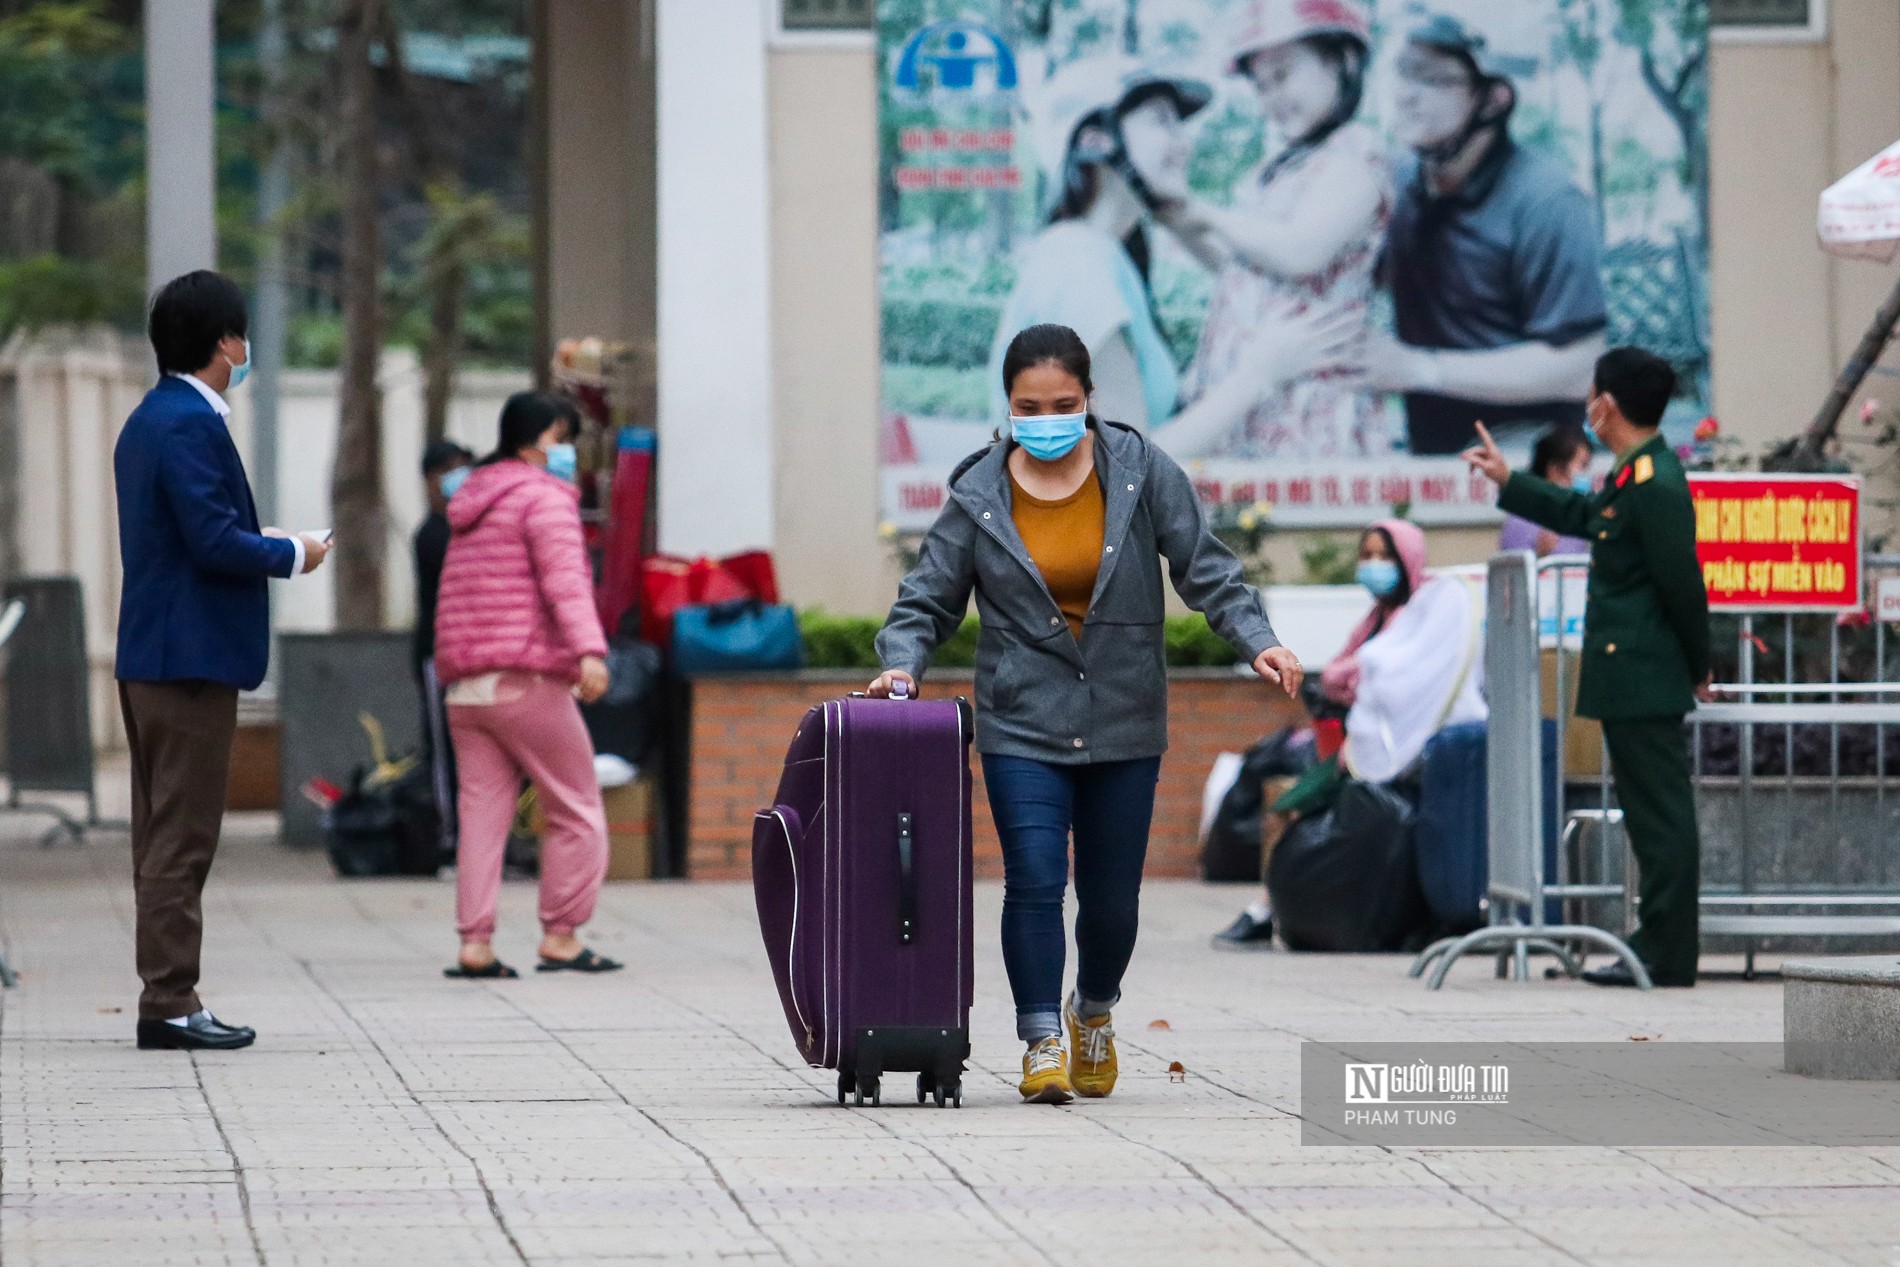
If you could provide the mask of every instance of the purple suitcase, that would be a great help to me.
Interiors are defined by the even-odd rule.
[[[918,1071],[918,1099],[961,1105],[961,1073],[969,1052],[968,1015],[973,995],[970,741],[973,727],[967,703],[956,701],[876,700],[854,697],[810,709],[791,743],[774,805],[754,816],[753,876],[761,929],[788,1023],[807,1062],[838,1071],[838,1101],[881,1103],[880,1079],[886,1071]]]

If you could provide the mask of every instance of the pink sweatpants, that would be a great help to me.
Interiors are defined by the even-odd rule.
[[[463,940],[490,940],[494,934],[505,847],[524,775],[535,787],[548,825],[540,850],[539,914],[544,931],[567,936],[592,917],[608,863],[607,831],[602,800],[593,765],[594,752],[578,707],[567,685],[549,676],[509,674],[506,682],[527,687],[519,698],[490,705],[450,705],[447,709],[460,778],[457,922]]]

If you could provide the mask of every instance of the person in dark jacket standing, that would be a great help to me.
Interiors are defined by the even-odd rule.
[[[450,440],[436,440],[426,446],[421,463],[429,512],[414,534],[412,545],[416,584],[416,618],[412,640],[412,658],[419,680],[425,663],[434,656],[436,606],[443,567],[452,533],[447,516],[447,504],[476,461],[473,452]]]
[[[1110,1093],[1118,1076],[1110,1015],[1137,938],[1139,892],[1167,720],[1161,559],[1166,558],[1174,587],[1266,679],[1295,694],[1304,671],[1273,633],[1260,592],[1244,582],[1237,558],[1212,534],[1186,472],[1138,432],[1092,415],[1090,357],[1081,337],[1065,326],[1037,325],[1020,332],[1006,349],[1001,373],[1011,412],[1010,434],[965,461],[876,642],[884,672],[868,687],[873,697],[888,697],[900,680],[914,691],[935,650],[959,629],[973,591],[981,618],[976,677],[978,748],[1006,866],[1002,945],[1025,1051],[1020,1089],[1027,1102],[1054,1103]],[[1072,833],[1075,857],[1078,967],[1074,992],[1063,999],[1065,940],[1062,913]]]
[[[416,586],[416,620],[412,635],[412,665],[421,698],[423,748],[430,764],[432,791],[441,824],[441,844],[444,857],[454,857],[458,835],[456,800],[458,780],[441,686],[434,669],[435,617],[441,577],[452,533],[447,514],[448,501],[466,478],[475,461],[472,451],[450,440],[436,440],[425,447],[421,467],[430,512],[414,535],[412,544]]]
[[[150,310],[149,332],[161,377],[126,421],[114,457],[123,581],[115,670],[131,758],[137,970],[144,983],[136,1034],[139,1048],[240,1048],[255,1040],[254,1030],[222,1023],[204,1008],[197,994],[202,936],[201,893],[218,846],[239,691],[257,688],[265,676],[270,644],[268,580],[314,570],[327,554],[327,537],[260,529],[247,477],[226,423],[230,408],[222,396],[249,372],[248,315],[237,284],[212,271],[179,276],[159,291]]]
[[[1480,445],[1464,453],[1468,463],[1501,486],[1500,508],[1560,534],[1586,538],[1592,551],[1577,713],[1602,722],[1619,802],[1640,869],[1640,926],[1630,943],[1658,986],[1693,986],[1698,962],[1699,842],[1684,717],[1708,691],[1711,670],[1707,596],[1696,549],[1694,509],[1684,469],[1659,432],[1660,421],[1676,383],[1669,363],[1639,348],[1618,347],[1599,358],[1588,403],[1590,429],[1616,456],[1616,465],[1599,493],[1586,494],[1513,471],[1480,423]],[[1632,970],[1620,962],[1584,974],[1593,985],[1636,985]]]

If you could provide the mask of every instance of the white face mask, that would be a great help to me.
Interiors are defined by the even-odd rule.
[[[1058,461],[1074,449],[1086,433],[1088,413],[1083,411],[1066,415],[1010,416],[1012,438],[1035,458],[1045,461]]]
[[[1603,427],[1607,421],[1607,410],[1599,410],[1598,405],[1604,398],[1600,395],[1589,403],[1586,414],[1586,423],[1590,431],[1600,441],[1604,440]]]
[[[244,340],[245,358],[243,362],[233,365],[228,387],[235,388],[245,382],[250,373],[252,363],[250,344],[247,336]]]

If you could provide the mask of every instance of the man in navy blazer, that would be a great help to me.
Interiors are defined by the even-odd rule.
[[[222,395],[249,372],[248,317],[243,293],[230,279],[203,269],[177,278],[160,290],[152,305],[148,328],[161,377],[131,414],[117,442],[114,459],[123,577],[116,670],[132,765],[132,823],[138,972],[144,984],[137,1028],[138,1047],[165,1049],[236,1048],[251,1045],[255,1031],[218,1022],[197,998],[202,932],[201,893],[219,842],[239,691],[256,688],[265,677],[270,643],[268,579],[312,571],[328,552],[327,540],[260,528],[249,484],[226,422],[230,411]]]

